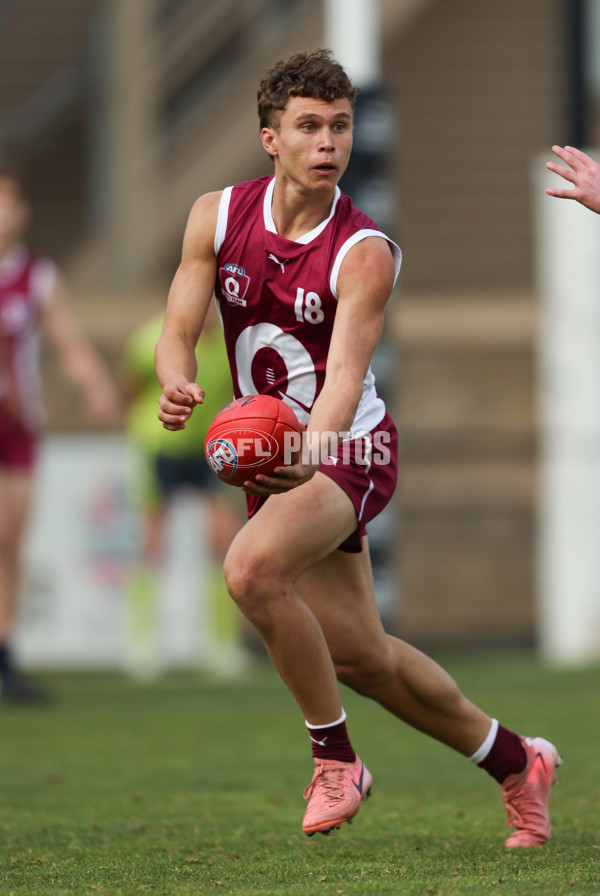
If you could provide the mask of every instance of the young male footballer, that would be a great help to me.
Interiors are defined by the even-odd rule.
[[[181,429],[204,394],[195,380],[194,348],[214,292],[222,320],[236,397],[258,392],[284,399],[306,425],[306,450],[298,463],[245,483],[250,518],[233,541],[224,565],[229,593],[261,635],[273,663],[304,716],[314,759],[314,775],[304,794],[308,802],[302,828],[308,835],[331,830],[352,819],[369,793],[373,778],[351,744],[337,681],[374,700],[398,718],[470,758],[499,781],[514,832],[506,842],[509,847],[531,847],[549,840],[548,798],[560,759],[554,746],[542,738],[528,739],[509,731],[466,699],[449,675],[422,652],[384,631],[377,611],[365,526],[391,499],[397,478],[397,432],[376,389],[370,363],[382,331],[384,311],[400,268],[401,250],[337,187],[351,153],[356,89],[329,51],[319,50],[277,62],[264,76],[257,93],[261,140],[275,173],[199,197],[190,213],[181,260],[169,295],[163,331],[156,352],[157,375],[163,387],[159,416],[166,428]]]

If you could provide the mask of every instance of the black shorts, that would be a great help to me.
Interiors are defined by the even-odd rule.
[[[207,466],[204,454],[190,457],[174,457],[158,454],[155,460],[155,472],[156,480],[160,494],[164,497],[168,497],[178,491],[186,489],[201,491],[206,491],[214,488],[218,482],[217,479]]]

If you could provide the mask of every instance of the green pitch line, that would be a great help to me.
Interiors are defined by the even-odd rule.
[[[441,657],[468,695],[514,730],[554,740],[566,760],[551,800],[554,840],[538,849],[505,851],[505,812],[496,783],[461,757],[401,725],[377,707],[344,690],[350,734],[374,776],[373,795],[352,825],[327,837],[306,838],[301,832],[302,792],[311,777],[310,751],[302,718],[270,668],[262,666],[237,683],[181,674],[143,685],[115,676],[69,676],[47,678],[59,700],[47,709],[0,709],[0,896],[145,896],[213,893],[260,896],[348,896],[370,894],[546,896],[600,894],[600,784],[598,754],[600,739],[600,667],[563,671],[544,668],[523,655],[463,658]]]

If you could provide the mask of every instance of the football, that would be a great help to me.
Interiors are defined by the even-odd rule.
[[[217,414],[210,425],[205,440],[205,458],[212,472],[222,481],[233,486],[240,486],[246,481],[251,480],[259,473],[267,475],[276,467],[294,462],[300,452],[302,426],[293,411],[285,402],[272,396],[258,394],[245,396],[232,402]]]

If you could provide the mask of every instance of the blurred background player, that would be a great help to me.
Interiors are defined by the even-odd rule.
[[[33,702],[45,699],[45,693],[26,679],[16,668],[10,646],[16,615],[20,557],[34,488],[34,472],[44,421],[37,353],[39,336],[43,337],[53,350],[65,376],[79,391],[88,421],[101,425],[115,423],[118,416],[118,395],[103,363],[81,331],[67,304],[67,289],[63,278],[50,259],[36,257],[23,242],[31,214],[19,173],[7,164],[0,167],[0,685],[2,702]]]
[[[206,598],[199,614],[199,666],[223,674],[236,673],[245,659],[240,643],[240,614],[226,592],[222,567],[227,549],[242,523],[241,506],[237,506],[238,493],[224,487],[209,469],[204,456],[204,439],[212,419],[232,398],[232,383],[220,322],[213,302],[209,311],[205,328],[196,350],[199,377],[206,388],[205,404],[186,429],[175,433],[164,429],[157,418],[158,397],[161,391],[155,374],[154,353],[164,318],[163,312],[153,317],[136,330],[126,346],[123,368],[128,405],[127,428],[133,452],[132,493],[140,524],[138,537],[139,553],[131,576],[127,608],[128,662],[132,673],[147,677],[156,673],[160,664],[158,637],[159,600],[166,558],[168,526],[174,501],[183,497],[194,499],[190,517],[197,528],[197,540],[207,547],[209,567],[199,570],[198,592]]]
[[[559,175],[572,184],[573,188],[547,188],[546,193],[551,196],[576,200],[581,204],[596,213],[600,213],[600,165],[584,152],[576,148],[569,146],[562,147],[555,145],[551,149],[556,155],[571,167],[567,168],[551,161],[546,163],[546,167],[551,171]]]

